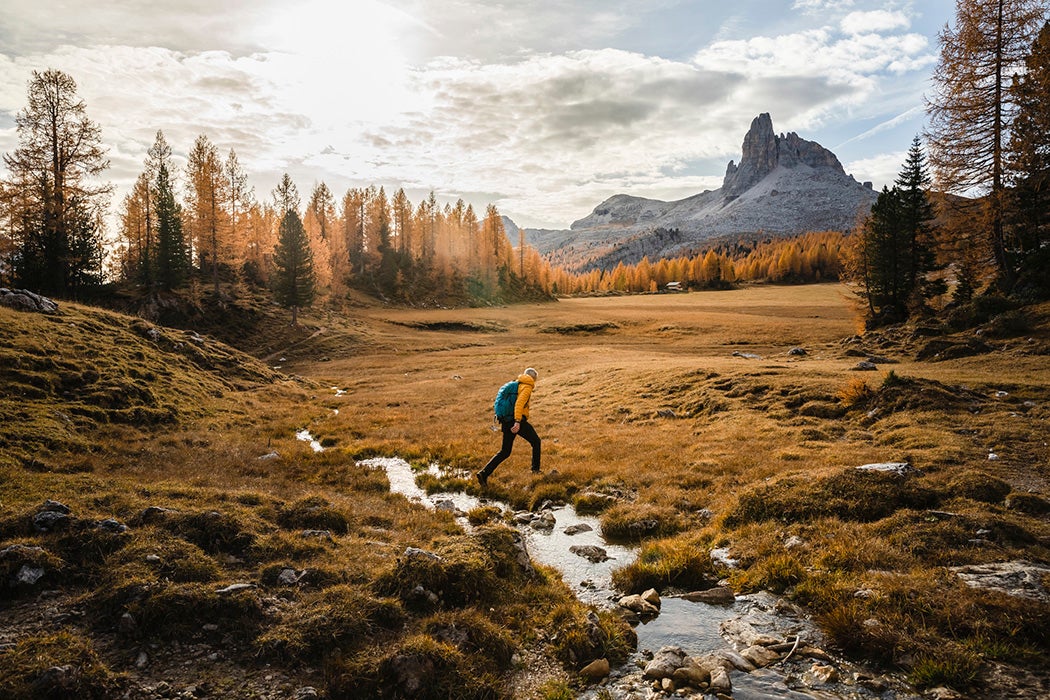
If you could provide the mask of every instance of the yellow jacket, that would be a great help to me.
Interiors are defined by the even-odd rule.
[[[535,386],[535,380],[530,374],[522,374],[517,378],[518,384],[518,392],[514,410],[514,420],[520,422],[523,418],[528,418],[529,414],[529,403],[532,392]]]

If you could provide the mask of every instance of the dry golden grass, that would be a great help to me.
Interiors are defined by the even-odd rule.
[[[310,623],[318,614],[341,614],[357,600],[398,621],[414,612],[392,578],[405,546],[440,549],[478,576],[446,584],[465,602],[481,600],[517,631],[566,621],[568,641],[581,633],[579,610],[549,572],[493,604],[485,567],[450,515],[429,512],[389,494],[383,473],[356,466],[359,458],[383,454],[453,467],[445,482],[477,490],[470,477],[499,447],[490,409],[496,388],[529,365],[540,370],[531,419],[543,439],[543,476],[530,475],[528,445],[518,440],[514,454],[491,477],[490,492],[522,508],[556,497],[601,511],[611,533],[642,540],[647,559],[617,577],[624,587],[694,585],[713,573],[704,557],[713,546],[729,546],[746,567],[731,578],[738,590],[784,589],[819,612],[843,649],[873,655],[883,637],[850,638],[851,624],[863,615],[895,630],[888,662],[921,657],[920,679],[970,676],[969,647],[996,647],[1010,631],[984,619],[1000,612],[1001,602],[951,586],[923,593],[925,622],[911,618],[907,605],[854,601],[856,588],[870,586],[901,602],[949,565],[1015,558],[1050,559],[1046,498],[1050,488],[1050,374],[1035,347],[1046,347],[1050,322],[1028,323],[1027,338],[1002,340],[995,354],[937,362],[914,361],[922,338],[874,334],[844,343],[856,330],[843,288],[835,286],[756,287],[727,292],[570,299],[548,304],[479,309],[415,310],[359,306],[310,316],[285,347],[266,346],[270,368],[209,341],[190,354],[171,343],[159,353],[128,320],[70,305],[60,321],[0,311],[7,386],[26,387],[0,397],[4,453],[0,461],[0,548],[11,542],[73,547],[20,531],[26,513],[50,496],[67,502],[80,517],[131,519],[153,504],[185,514],[149,524],[149,545],[174,558],[164,589],[135,609],[162,622],[175,604],[209,608],[200,582],[227,582],[249,575],[268,587],[284,567],[313,570],[313,589],[301,609],[269,625],[247,604],[248,633],[266,656],[295,648],[308,657],[321,653]],[[377,622],[367,633],[450,669],[448,679],[474,675],[480,696],[494,686],[493,669],[436,640],[419,617],[400,637]],[[110,556],[109,594],[91,600],[101,610],[125,610],[127,586],[157,576],[141,566],[142,545]],[[382,681],[368,674],[391,657],[381,646],[347,648],[334,686],[349,691]],[[925,473],[902,482],[857,477],[852,466],[906,460]],[[865,353],[893,359],[892,373],[851,371]],[[108,333],[116,350],[102,353],[67,323]],[[81,586],[98,565],[81,561],[61,572]],[[160,424],[121,420],[136,409],[165,411]],[[295,529],[331,529],[335,543],[302,540]],[[1045,655],[1047,642],[1028,624],[1023,645]],[[305,427],[328,448],[318,455],[294,434]],[[575,663],[592,651],[572,645],[551,652]],[[250,570],[228,568],[224,556],[248,557]],[[192,518],[214,510],[225,516],[206,527]],[[949,637],[954,650],[938,658],[929,650]],[[970,543],[978,529],[991,531],[988,547]],[[948,520],[929,517],[929,508],[954,511]],[[805,543],[787,550],[791,535]]]

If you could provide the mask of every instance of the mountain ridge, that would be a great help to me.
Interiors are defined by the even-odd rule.
[[[751,235],[786,236],[821,230],[848,230],[869,210],[877,196],[870,183],[861,183],[845,172],[836,155],[818,143],[801,138],[797,133],[775,134],[769,113],[756,116],[743,140],[741,162],[729,161],[722,187],[670,202],[618,193],[598,204],[590,214],[574,222],[568,230],[525,230],[527,243],[565,267],[580,271],[609,267],[617,262],[636,263],[644,256],[670,257],[685,254],[715,240]]]

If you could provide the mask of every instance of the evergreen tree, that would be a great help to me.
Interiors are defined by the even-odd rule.
[[[1041,273],[1044,277],[1049,256],[1043,251],[1044,245],[1050,242],[1050,24],[1045,22],[1025,62],[1026,69],[1014,84],[1012,92],[1019,109],[1009,143],[1008,166],[1013,186],[1012,216],[1009,222],[1009,247],[1022,271],[1042,267]]]
[[[154,190],[156,200],[154,206],[157,224],[156,279],[162,288],[170,290],[180,285],[186,280],[189,270],[189,254],[182,228],[182,209],[176,201],[166,163],[161,163],[158,169]]]
[[[987,197],[989,229],[986,234],[991,244],[1000,286],[1008,291],[1016,277],[1007,255],[1004,234],[1004,151],[1015,113],[1015,105],[1008,90],[1010,78],[1023,67],[1023,60],[1046,11],[1043,0],[956,0],[956,26],[946,28],[940,33],[941,57],[934,74],[936,93],[928,101],[930,158],[942,191],[964,195],[976,193]]]
[[[110,185],[91,184],[90,180],[108,168],[99,126],[87,118],[84,102],[77,97],[75,81],[68,74],[52,69],[42,73],[34,71],[29,84],[27,106],[15,116],[19,144],[15,151],[2,157],[10,175],[3,189],[14,194],[4,198],[5,217],[11,225],[10,235],[15,249],[12,262],[17,283],[46,294],[74,297],[84,285],[97,283],[102,232],[100,211],[105,207]]]
[[[275,268],[272,280],[275,299],[281,306],[292,310],[292,325],[296,325],[299,308],[309,306],[313,301],[315,294],[315,280],[310,243],[301,219],[295,209],[289,208],[285,212],[280,224],[278,245],[275,250],[274,261]]]
[[[851,278],[860,285],[868,308],[868,324],[874,326],[905,321],[912,311],[923,305],[926,299],[943,291],[943,285],[929,281],[926,276],[934,267],[932,232],[933,209],[926,192],[930,181],[920,143],[917,137],[912,143],[906,162],[893,188],[884,188],[854,237],[854,248],[848,271]]]

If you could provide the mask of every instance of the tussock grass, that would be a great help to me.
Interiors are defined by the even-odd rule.
[[[779,589],[814,611],[839,650],[912,671],[916,681],[964,684],[973,679],[967,653],[1032,664],[1049,654],[1047,604],[967,589],[944,567],[1017,558],[1050,560],[1047,502],[1050,389],[1041,348],[1050,347],[1047,308],[1025,310],[1024,338],[1009,336],[1021,323],[1005,318],[976,355],[964,335],[942,339],[936,363],[915,360],[931,347],[927,331],[891,330],[841,343],[856,330],[839,286],[562,300],[555,304],[435,311],[357,306],[349,316],[323,309],[301,329],[277,328],[260,307],[230,331],[267,362],[163,328],[155,341],[144,324],[71,304],[59,319],[0,310],[0,379],[13,391],[0,397],[0,549],[22,543],[42,550],[0,561],[6,571],[25,562],[41,564],[50,584],[74,594],[107,634],[130,612],[159,639],[201,632],[204,610],[220,621],[236,648],[292,669],[307,664],[329,668],[326,692],[333,699],[396,689],[406,662],[428,665],[427,692],[498,698],[507,666],[473,650],[475,643],[531,645],[575,670],[591,655],[630,647],[630,632],[599,616],[605,642],[558,576],[540,566],[531,578],[520,569],[512,536],[490,510],[472,514],[482,532],[468,537],[450,514],[430,512],[390,493],[384,473],[355,464],[359,458],[393,455],[449,468],[429,488],[479,489],[468,477],[498,449],[499,435],[491,430],[491,399],[497,387],[530,365],[541,373],[530,417],[543,439],[543,476],[529,474],[529,448],[520,440],[485,492],[520,509],[560,500],[601,516],[606,534],[643,543],[639,562],[616,573],[620,587],[690,588],[710,581],[710,547],[730,546],[743,565],[730,579],[737,590]],[[64,501],[84,527],[38,534],[30,519],[47,497]],[[867,375],[868,390],[843,398],[858,356],[892,356],[894,372]],[[904,479],[852,471],[853,465],[907,460],[924,473]],[[354,604],[363,606],[358,639],[333,638],[324,616],[339,621]],[[92,524],[111,516],[131,526],[127,537],[101,535]],[[304,427],[331,449],[317,455],[293,435]],[[234,581],[258,585],[227,600],[215,591]],[[441,555],[436,564],[405,559],[407,546]],[[442,637],[441,626],[472,629],[461,643]],[[793,345],[808,349],[803,361],[785,356]],[[33,598],[19,593],[9,605],[33,605]],[[296,584],[279,583],[286,568],[295,571]],[[539,631],[564,630],[553,642]],[[151,505],[168,511],[143,517]],[[417,585],[438,597],[414,594]]]

